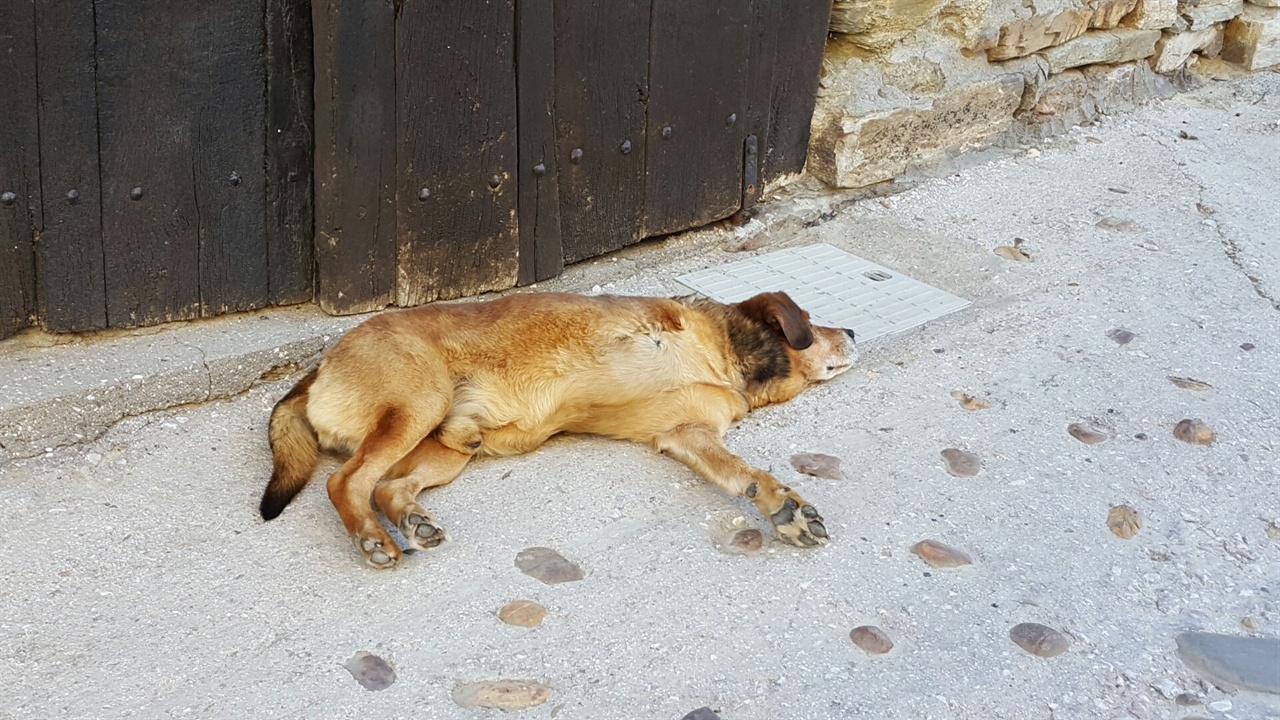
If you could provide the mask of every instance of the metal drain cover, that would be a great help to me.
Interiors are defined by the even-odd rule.
[[[906,330],[969,306],[971,302],[826,244],[817,244],[785,249],[681,276],[677,280],[695,291],[720,302],[739,302],[761,292],[784,291],[809,313],[815,324],[853,329],[861,342]]]

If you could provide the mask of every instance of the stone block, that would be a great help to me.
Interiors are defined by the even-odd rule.
[[[988,60],[999,61],[1025,56],[1069,41],[1086,33],[1093,11],[1068,8],[1054,13],[1033,16],[1011,22],[1001,27],[999,39],[995,46],[987,51]]]
[[[1280,0],[1246,0],[1248,4],[1256,5],[1261,7],[1276,8],[1280,8]]]
[[[1178,11],[1177,0],[1138,0],[1137,6],[1119,23],[1123,27],[1138,29],[1163,29],[1171,27],[1178,21]]]
[[[864,49],[876,52],[884,52],[891,48],[895,43],[913,33],[936,15],[946,0],[834,0],[830,28],[832,32],[844,34],[850,42]]]
[[[1090,28],[1097,29],[1109,29],[1117,27],[1123,18],[1136,8],[1138,0],[1095,0],[1090,6],[1092,13],[1090,21]]]
[[[931,165],[964,150],[985,145],[1012,125],[1014,112],[1021,101],[1024,82],[1020,74],[1009,74],[961,88],[949,94],[932,99],[927,106],[903,108],[854,117],[834,117],[815,128],[810,146],[808,166],[814,175],[830,185],[845,188],[864,187],[900,177],[913,167]]]
[[[1222,58],[1230,62],[1240,65],[1249,70],[1256,70],[1280,64],[1280,8],[1268,8],[1256,6],[1246,6],[1240,16],[1235,18],[1227,25],[1223,40]]]
[[[1062,45],[1047,49],[1042,54],[1049,63],[1051,71],[1056,74],[1068,69],[1093,64],[1118,64],[1149,57],[1155,52],[1155,46],[1161,35],[1161,31],[1118,28],[1113,30],[1095,31],[1087,33]]]
[[[1223,35],[1222,26],[1214,26],[1203,30],[1180,33],[1165,32],[1157,44],[1155,53],[1151,59],[1152,69],[1159,73],[1170,73],[1182,67],[1194,52],[1221,46]]]
[[[1018,138],[1040,138],[1063,133],[1072,127],[1092,122],[1098,115],[1129,111],[1154,98],[1169,98],[1177,92],[1168,79],[1153,72],[1146,62],[1138,62],[1113,66],[1097,65],[1078,70],[1069,70],[1048,78],[1032,111],[1021,115],[1021,122],[1013,128]]]
[[[1243,9],[1243,0],[1179,0],[1178,5],[1179,14],[1189,23],[1189,30],[1196,31],[1201,30],[1221,22],[1226,22],[1239,15]]]

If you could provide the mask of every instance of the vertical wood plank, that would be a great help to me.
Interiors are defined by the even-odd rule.
[[[586,3],[575,0],[555,0],[555,95],[556,149],[564,261],[572,262],[615,250],[641,238],[641,220],[644,209],[646,138],[646,104],[650,95],[648,71],[650,39],[649,32],[651,0],[613,0],[607,3]]]
[[[517,150],[516,145],[515,0],[405,0],[396,25],[396,59],[399,198],[397,208],[399,247],[398,303],[406,306],[513,286],[517,279]]]
[[[0,339],[30,324],[36,307],[33,237],[41,210],[39,175],[34,8],[32,0],[8,0],[0,3],[0,86],[0,171]]]
[[[270,303],[278,305],[305,302],[313,297],[313,175],[312,152],[314,139],[313,120],[313,48],[310,0],[266,0],[266,212],[266,238],[268,258]]]
[[[185,61],[189,47],[201,47],[207,30],[190,2],[171,0],[96,0],[98,93],[104,263],[108,321],[114,327],[128,327],[196,317],[200,314],[200,256],[194,159],[197,143],[190,117],[188,88],[200,84],[194,64]]]
[[[743,139],[746,135],[746,96],[747,62],[752,14],[750,0],[721,0],[717,2],[688,2],[684,0],[653,0],[647,167],[643,235],[652,236],[695,227],[732,214],[741,204]],[[670,127],[669,138],[663,131]]]
[[[800,172],[804,167],[810,135],[810,125],[815,104],[832,4],[832,0],[768,0],[785,8],[786,22],[777,23],[778,37],[774,62],[769,134],[761,160],[763,181],[768,182],[788,174]]]
[[[753,0],[751,10],[751,22],[747,61],[748,65],[745,95],[746,113],[746,124],[744,130],[748,136],[755,135],[757,152],[754,156],[754,185],[748,187],[748,179],[744,178],[743,195],[744,207],[753,204],[761,196],[764,183],[760,182],[761,152],[767,145],[773,113],[773,82],[778,50],[779,29],[790,21],[787,15],[788,5],[785,0]],[[744,166],[744,173],[751,174]]]
[[[81,331],[105,328],[107,323],[102,235],[96,88],[94,9],[92,2],[40,2],[37,7],[37,37],[40,98],[40,141],[42,194],[53,201],[45,204],[38,255],[40,274],[40,313],[43,325],[52,331]],[[75,203],[67,202],[64,195],[74,187],[80,195]]]
[[[190,62],[194,82],[185,88],[193,129],[192,168],[197,217],[201,314],[206,317],[261,307],[268,303],[268,255],[265,226],[265,135],[264,0],[169,0],[172,4],[186,8],[199,28],[179,62]]]
[[[317,85],[315,92],[315,250],[317,263],[316,300],[325,311],[335,313],[354,313],[382,308],[394,299],[396,280],[395,212],[396,130],[395,8],[390,0],[312,0]]]
[[[555,101],[554,40],[554,8],[551,0],[517,0],[516,66],[518,90],[518,150],[519,156],[517,182],[519,221],[519,283],[526,284],[553,277],[563,269],[559,189],[557,177],[558,159],[555,146],[554,105]]]

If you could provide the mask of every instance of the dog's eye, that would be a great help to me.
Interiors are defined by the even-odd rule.
[[[827,372],[828,371],[832,371],[835,370],[835,366],[830,365],[826,367]]]

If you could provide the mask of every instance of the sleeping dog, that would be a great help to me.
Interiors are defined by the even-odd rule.
[[[817,510],[789,487],[730,452],[721,440],[727,428],[754,408],[789,400],[810,385],[845,372],[856,357],[853,331],[812,325],[807,314],[785,294],[774,291],[731,305],[695,297],[665,298],[529,293],[484,302],[432,305],[378,314],[352,330],[273,408],[269,428],[274,470],[259,507],[264,520],[276,518],[311,478],[321,448],[351,456],[328,480],[328,495],[366,563],[381,569],[397,565],[402,550],[378,521],[374,506],[419,550],[445,541],[445,530],[417,500],[423,490],[452,482],[475,455],[510,455],[529,452],[557,433],[588,433],[642,443],[676,459],[729,493],[745,496],[769,519],[781,539],[803,548],[825,544],[829,535]]]

